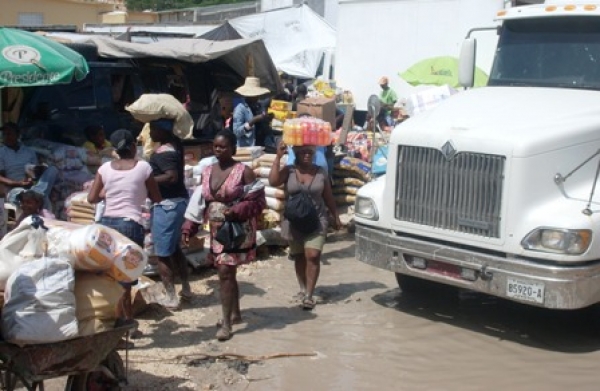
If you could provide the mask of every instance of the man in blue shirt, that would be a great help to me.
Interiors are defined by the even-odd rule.
[[[244,98],[244,102],[238,104],[233,111],[233,131],[237,137],[239,147],[253,146],[257,145],[257,135],[259,128],[263,123],[268,122],[272,119],[272,115],[267,114],[265,110],[259,105],[259,99],[271,92],[266,88],[260,87],[260,80],[255,77],[247,77],[245,83],[235,91]]]
[[[17,196],[27,188],[36,191],[44,196],[44,209],[52,210],[49,198],[50,193],[58,175],[58,171],[54,166],[47,167],[38,165],[38,159],[35,151],[21,144],[19,140],[20,134],[20,128],[14,123],[7,123],[0,129],[3,133],[4,139],[4,146],[0,147],[0,183],[9,189],[7,200],[11,203],[18,206]],[[34,185],[34,177],[39,177]],[[26,170],[30,167],[33,170]]]

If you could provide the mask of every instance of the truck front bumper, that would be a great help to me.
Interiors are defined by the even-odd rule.
[[[600,262],[592,262],[577,266],[553,265],[522,259],[507,257],[464,249],[447,244],[432,243],[421,239],[400,236],[394,233],[356,224],[356,258],[362,262],[390,271],[476,291],[536,306],[557,309],[571,309],[582,308],[600,302]],[[509,293],[509,282],[513,290],[516,280],[521,287],[542,287],[540,297],[535,300],[529,297]],[[451,269],[452,273],[444,272]]]

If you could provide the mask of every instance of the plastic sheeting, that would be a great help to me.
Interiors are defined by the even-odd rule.
[[[324,54],[335,50],[336,42],[336,30],[306,5],[296,7],[286,8],[240,17],[228,21],[244,38],[262,38],[277,68],[290,75],[305,78],[315,78]]]

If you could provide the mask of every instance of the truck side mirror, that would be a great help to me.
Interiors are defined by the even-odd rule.
[[[461,49],[459,61],[458,77],[460,85],[466,88],[470,88],[474,86],[475,69],[476,49],[476,39],[472,38],[466,38],[463,43]]]

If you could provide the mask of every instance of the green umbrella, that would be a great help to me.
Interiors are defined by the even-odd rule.
[[[399,73],[400,77],[408,83],[414,86],[421,85],[438,85],[436,86],[447,85],[456,88],[460,87],[458,76],[458,59],[450,56],[445,56],[441,57],[435,57],[423,60],[413,65],[403,72]],[[487,84],[488,75],[480,69],[476,67],[475,74],[475,79],[474,86],[479,87]]]
[[[67,84],[74,80],[83,80],[89,71],[88,64],[82,55],[64,45],[37,34],[17,29],[0,27],[0,88],[7,87],[22,87],[61,84]]]

